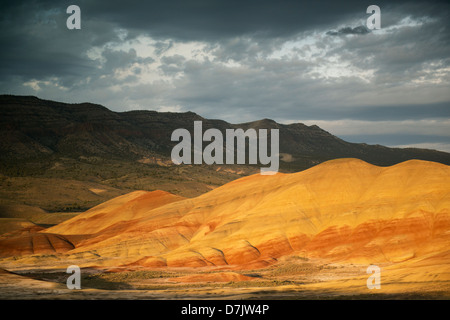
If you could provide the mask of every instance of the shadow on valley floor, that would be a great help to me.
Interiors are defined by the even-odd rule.
[[[3,270],[0,279],[0,300],[32,299],[95,300],[108,300],[112,299],[129,300],[157,299],[170,300],[190,299],[197,300],[209,299],[230,300],[449,300],[450,296],[444,290],[416,291],[389,293],[374,290],[365,294],[357,290],[324,289],[308,287],[306,282],[269,279],[256,275],[255,280],[249,281],[242,281],[190,283],[179,283],[169,281],[186,275],[190,272],[159,271],[147,270],[129,272],[109,273],[91,269],[82,270],[81,290],[69,290],[66,286],[67,279],[70,275],[63,270],[35,270],[29,269],[16,272],[11,272]]]

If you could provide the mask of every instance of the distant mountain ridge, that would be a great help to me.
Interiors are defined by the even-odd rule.
[[[408,148],[404,149],[347,142],[331,134],[315,125],[309,126],[299,123],[286,125],[267,119],[238,124],[233,124],[220,120],[206,119],[192,112],[180,113],[145,111],[114,112],[101,105],[89,103],[73,104],[44,100],[31,96],[0,95],[0,160],[13,163],[19,160],[47,158],[53,156],[75,158],[82,156],[92,156],[129,161],[134,161],[147,157],[161,157],[170,161],[170,150],[177,143],[170,141],[171,133],[178,128],[185,128],[192,132],[194,121],[199,120],[203,121],[203,129],[216,128],[222,131],[229,128],[253,128],[280,129],[280,137],[281,171],[297,171],[305,169],[327,160],[338,158],[357,158],[376,165],[386,166],[412,159],[418,159],[450,164],[450,153],[426,149]]]

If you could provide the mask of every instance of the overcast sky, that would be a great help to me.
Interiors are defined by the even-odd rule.
[[[219,1],[208,0],[152,1],[19,1],[2,1],[0,9],[0,93],[28,95],[65,102],[91,102],[101,104],[115,111],[142,109],[174,112],[193,111],[207,118],[221,119],[234,123],[270,118],[283,123],[300,122],[310,125],[315,124],[347,141],[394,146],[414,146],[450,151],[450,4],[446,1],[297,1],[235,0]],[[367,7],[376,3],[381,9],[381,30],[366,29]],[[68,30],[66,8],[75,3],[81,8],[81,30]]]

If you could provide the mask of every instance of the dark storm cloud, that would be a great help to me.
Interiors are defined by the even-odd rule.
[[[346,27],[342,28],[337,31],[328,31],[327,34],[328,35],[336,36],[341,35],[349,35],[347,34],[361,35],[369,33],[369,30],[364,26],[358,26],[358,27],[351,28],[353,27]]]
[[[188,1],[182,0],[148,1],[143,2],[134,0],[127,1],[111,0],[106,3],[98,1],[80,1],[80,6],[84,7],[87,14],[98,17],[106,21],[112,21],[128,29],[147,30],[154,37],[170,38],[180,40],[201,40],[212,41],[244,35],[249,35],[267,37],[284,37],[319,26],[333,25],[350,17],[366,17],[365,10],[373,1],[352,0],[348,1],[309,1],[287,0],[276,1],[270,0],[229,0],[225,1],[211,0],[198,0]],[[439,1],[429,2],[424,7],[423,2],[418,5],[413,1],[388,1],[378,0],[377,5],[383,8],[383,12],[397,6],[401,6],[406,13],[414,15],[437,15],[442,14],[442,6],[446,1]],[[387,20],[385,26],[390,25]]]
[[[364,68],[376,66],[382,72],[386,71],[390,74],[397,74],[397,72],[403,72],[412,68],[421,69],[424,62],[436,60],[448,60],[450,56],[450,32],[449,25],[442,22],[446,21],[443,18],[430,21],[425,20],[423,24],[417,27],[412,26],[403,28],[392,33],[370,37],[362,37],[347,39],[345,45],[337,49],[342,56],[346,56],[352,63]]]
[[[103,64],[102,68],[108,71],[113,70],[120,68],[126,68],[130,67],[134,63],[151,63],[155,60],[151,58],[139,58],[136,53],[136,50],[130,48],[128,52],[121,50],[114,50],[107,48],[102,52],[102,56],[107,61]]]
[[[0,52],[0,74],[4,77],[12,75],[28,78],[41,78],[47,76],[78,76],[88,74],[96,63],[86,57],[86,52],[90,47],[99,46],[112,41],[119,41],[118,29],[127,30],[127,38],[132,38],[142,34],[147,34],[155,38],[187,41],[196,40],[204,40],[211,43],[219,43],[224,58],[240,58],[235,55],[244,50],[252,55],[265,47],[261,43],[276,45],[276,42],[267,41],[268,38],[280,39],[321,26],[334,26],[348,18],[357,18],[364,20],[366,16],[365,10],[371,1],[267,1],[259,0],[239,1],[235,0],[223,1],[200,0],[190,1],[137,1],[133,0],[87,1],[80,0],[76,2],[82,10],[82,30],[75,32],[66,29],[65,24],[67,17],[65,10],[71,1],[3,1],[0,16],[0,42],[5,49]],[[409,15],[428,14],[443,15],[442,5],[438,2],[418,6],[413,2],[402,1],[394,3]],[[377,1],[383,9],[383,25],[386,25],[384,17],[393,5],[388,1]],[[339,34],[363,32],[361,27],[349,27],[338,30]],[[171,47],[170,42],[160,42],[160,53]],[[236,37],[241,37],[240,44],[230,41]],[[247,43],[243,40],[242,36],[247,36]],[[389,25],[389,14],[386,20]]]
[[[153,37],[170,38],[178,40],[197,40],[216,41],[221,39],[244,35],[249,35],[267,37],[281,37],[288,36],[318,25],[329,24],[365,9],[363,1],[347,1],[343,2],[327,1],[295,1],[233,0],[223,1],[205,0],[183,1],[126,1],[112,0],[107,3],[91,1],[82,4],[86,11],[107,21],[113,21],[125,28],[143,30],[147,30]]]
[[[100,21],[94,23],[88,20],[85,21],[87,31],[82,33],[78,32],[70,32],[65,26],[68,15],[64,12],[66,7],[61,6],[56,8],[47,3],[31,1],[3,9],[0,14],[0,41],[2,49],[0,53],[0,79],[5,79],[12,75],[28,79],[49,77],[54,76],[68,79],[74,77],[81,77],[92,74],[97,64],[86,56],[86,52],[94,45],[101,45],[113,40],[119,39],[112,25],[106,22]]]
[[[75,31],[66,29],[67,8],[73,1],[3,1],[0,9],[0,87],[4,93],[37,95],[43,98],[72,102],[90,101],[103,104],[116,111],[138,108],[143,109],[194,111],[206,117],[222,118],[235,123],[265,117],[285,121],[293,119],[335,121],[346,119],[358,121],[392,121],[449,118],[449,94],[450,37],[449,24],[450,4],[446,1],[375,1],[382,11],[381,31],[368,31],[365,26],[367,8],[373,1],[296,1],[238,0],[220,1],[205,0],[155,1],[115,0],[107,1],[79,0],[75,3],[81,7],[82,29]],[[187,49],[180,44],[195,46],[195,55]]]
[[[158,67],[167,75],[174,75],[182,71],[183,71],[184,64],[186,60],[186,58],[180,55],[175,55],[171,56],[166,56],[161,58],[162,65]]]

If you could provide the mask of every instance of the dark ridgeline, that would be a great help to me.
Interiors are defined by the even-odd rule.
[[[170,160],[170,152],[176,143],[169,140],[174,129],[185,128],[192,132],[194,120],[203,121],[203,129],[216,128],[224,132],[228,128],[236,129],[261,128],[271,129],[278,128],[280,135],[280,153],[290,154],[294,159],[289,162],[280,161],[280,171],[299,171],[330,159],[349,157],[357,158],[376,165],[390,165],[411,159],[418,159],[450,164],[450,153],[418,148],[390,148],[382,146],[347,142],[314,125],[310,127],[300,123],[287,125],[279,124],[272,120],[267,119],[241,124],[231,124],[221,120],[206,119],[192,112],[178,113],[147,111],[114,112],[100,105],[88,103],[70,104],[45,100],[30,96],[0,95],[0,160],[11,165],[23,162],[65,157],[75,159],[81,156],[89,156],[133,162],[144,157],[155,156]],[[205,147],[209,142],[204,142]]]

